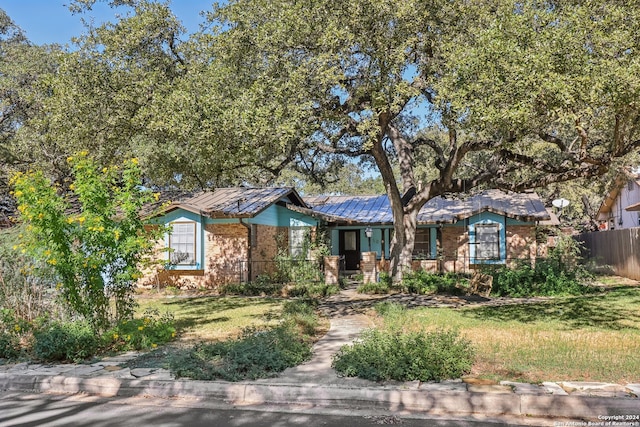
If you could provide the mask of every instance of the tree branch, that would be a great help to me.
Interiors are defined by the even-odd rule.
[[[565,152],[567,151],[567,147],[565,143],[559,138],[555,136],[545,133],[541,131],[537,134],[541,139],[549,143],[556,145],[561,151]]]

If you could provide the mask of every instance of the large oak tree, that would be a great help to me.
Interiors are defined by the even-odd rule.
[[[231,0],[209,16],[218,30],[209,47],[210,56],[233,68],[237,84],[246,89],[237,100],[256,142],[295,148],[306,155],[363,158],[374,161],[382,176],[393,212],[395,233],[392,245],[392,270],[396,281],[411,261],[418,210],[435,196],[467,192],[483,186],[522,190],[604,173],[614,160],[637,150],[640,110],[638,105],[640,8],[620,1],[523,1],[487,0],[478,2],[434,0],[355,0],[349,1]],[[428,161],[432,173],[421,175],[418,171]],[[444,132],[447,138],[429,137]]]

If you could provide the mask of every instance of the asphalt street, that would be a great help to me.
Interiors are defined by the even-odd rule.
[[[175,427],[179,426],[200,427],[249,427],[268,426],[285,427],[306,426],[344,426],[357,427],[387,425],[434,427],[450,426],[457,427],[542,426],[553,426],[557,420],[531,419],[524,424],[522,419],[509,418],[465,417],[418,417],[414,414],[392,413],[384,411],[359,410],[355,409],[338,411],[325,408],[312,410],[302,407],[268,406],[249,409],[222,404],[218,402],[181,399],[121,398],[100,398],[96,396],[36,394],[13,392],[0,392],[0,427],[32,426],[47,427],[51,426],[134,427]]]

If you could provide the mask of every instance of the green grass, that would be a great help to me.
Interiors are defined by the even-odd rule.
[[[392,326],[406,331],[421,330],[454,329],[470,340],[476,351],[476,359],[471,373],[474,377],[532,382],[573,380],[578,381],[601,381],[621,383],[640,382],[640,316],[640,288],[629,286],[610,286],[605,292],[583,296],[549,298],[541,302],[514,304],[493,307],[481,306],[457,309],[441,308],[422,308],[400,311],[386,318]],[[217,341],[237,338],[245,328],[274,325],[280,322],[284,301],[280,299],[239,297],[192,297],[146,294],[138,298],[141,314],[147,307],[173,313],[181,339],[188,342]],[[306,323],[305,313],[298,313],[300,327]]]
[[[189,297],[177,295],[170,296],[151,294],[139,295],[137,301],[139,305],[138,312],[143,313],[147,308],[158,309],[161,313],[168,312],[173,313],[176,328],[182,341],[214,341],[238,336],[244,328],[275,325],[278,321],[282,308],[282,300],[270,298],[229,297],[209,296]]]
[[[473,376],[486,378],[532,382],[569,380],[584,381],[601,381],[625,383],[640,381],[640,318],[640,287],[622,287],[590,296],[554,298],[540,303],[468,308],[455,310],[443,308],[423,308],[407,311],[405,315],[392,317],[388,322],[400,323],[404,330],[451,328],[459,330],[464,336],[471,340],[476,351],[476,360],[472,372]]]

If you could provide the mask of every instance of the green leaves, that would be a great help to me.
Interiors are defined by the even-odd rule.
[[[112,319],[126,319],[132,315],[134,306],[132,284],[142,276],[140,269],[163,230],[157,227],[147,229],[140,215],[143,207],[155,201],[152,192],[141,188],[141,172],[136,158],[125,162],[122,171],[115,167],[99,169],[94,161],[85,152],[69,158],[74,178],[66,195],[61,189],[51,185],[42,172],[33,172],[17,175],[13,178],[14,194],[19,204],[20,219],[27,224],[21,244],[15,248],[49,264],[55,271],[59,281],[58,287],[64,299],[71,309],[89,321],[95,329],[100,330],[108,326]],[[111,312],[110,300],[115,301],[115,313]]]

